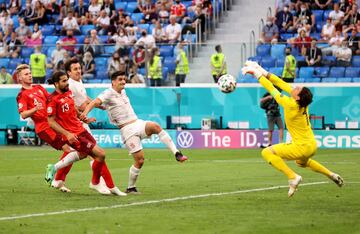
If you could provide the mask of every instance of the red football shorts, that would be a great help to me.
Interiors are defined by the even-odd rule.
[[[92,135],[86,130],[85,130],[77,136],[78,138],[78,142],[71,144],[70,146],[77,151],[81,153],[86,153],[86,155],[91,155],[92,150],[95,146],[96,145],[96,141]]]

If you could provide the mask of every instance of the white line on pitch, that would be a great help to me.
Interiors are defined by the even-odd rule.
[[[199,198],[203,198],[215,196],[220,196],[237,194],[246,193],[266,191],[273,190],[281,188],[288,188],[288,185],[279,185],[281,186],[276,186],[261,188],[242,190],[233,191],[231,192],[213,193],[194,195],[179,197],[170,198],[158,200],[153,200],[123,204],[114,205],[110,206],[98,207],[92,207],[79,209],[75,209],[59,211],[40,213],[4,217],[0,217],[0,221],[13,220],[27,218],[38,217],[58,215],[72,213],[77,213],[90,211],[103,210],[114,209],[128,207],[146,205],[150,204],[154,204],[168,202],[172,202],[182,200],[186,200]],[[323,184],[327,184],[328,182],[320,182],[306,183],[300,186],[309,186]]]

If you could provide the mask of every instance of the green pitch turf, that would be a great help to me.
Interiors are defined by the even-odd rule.
[[[88,188],[91,175],[89,160],[84,160],[75,164],[68,176],[66,184],[73,192],[68,194],[62,193],[46,185],[44,179],[44,168],[50,162],[55,162],[60,153],[46,147],[1,147],[0,152],[0,233],[160,233],[310,233],[360,233],[360,157],[359,150],[319,150],[314,158],[344,177],[346,185],[340,188],[323,176],[307,169],[297,168],[293,161],[288,164],[303,176],[304,184],[291,199],[287,198],[287,187],[287,179],[280,173],[264,162],[260,155],[260,150],[183,150],[189,157],[189,161],[182,164],[176,162],[171,154],[165,150],[145,150],[146,160],[137,183],[138,188],[143,194],[124,197],[103,196]],[[132,163],[132,159],[125,150],[115,149],[107,149],[107,162],[117,186],[123,191],[126,187],[129,167]]]

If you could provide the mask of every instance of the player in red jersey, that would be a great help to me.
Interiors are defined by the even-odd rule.
[[[57,150],[63,150],[64,152],[62,159],[69,155],[70,158],[78,157],[77,152],[71,152],[70,147],[66,144],[66,140],[62,138],[61,134],[57,134],[49,125],[47,120],[46,103],[49,93],[40,85],[33,85],[32,76],[30,68],[27,64],[20,64],[16,69],[16,73],[20,83],[23,85],[17,97],[18,111],[23,119],[30,117],[33,121],[35,125],[35,131],[39,138],[47,143]],[[57,188],[64,192],[70,192],[70,190],[66,187],[63,181]]]
[[[100,182],[101,171],[105,162],[105,151],[97,145],[96,141],[90,133],[83,127],[81,122],[78,117],[78,112],[75,106],[71,91],[69,90],[68,77],[64,72],[60,71],[54,73],[51,80],[55,87],[55,90],[48,99],[47,112],[49,125],[57,132],[65,136],[69,145],[80,153],[80,158],[82,159],[89,155],[95,159],[92,165],[93,175],[90,187],[104,194],[111,194],[111,189],[106,191],[109,193],[104,193],[104,187]],[[54,175],[57,169],[55,165],[49,164],[47,171],[47,177],[50,181],[54,179]],[[118,189],[116,186],[112,189]]]

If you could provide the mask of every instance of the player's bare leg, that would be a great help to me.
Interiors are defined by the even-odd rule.
[[[145,132],[147,136],[151,136],[153,134],[158,134],[159,138],[171,151],[174,155],[177,161],[182,162],[186,161],[189,158],[185,156],[177,149],[177,147],[176,146],[169,135],[166,131],[162,129],[160,125],[154,122],[147,122],[145,128]]]

